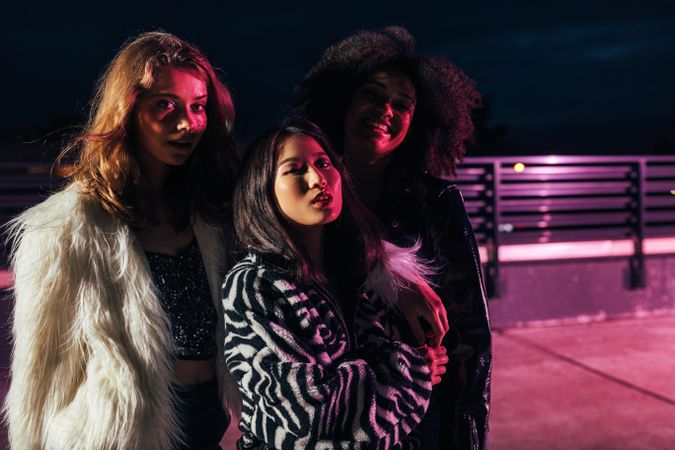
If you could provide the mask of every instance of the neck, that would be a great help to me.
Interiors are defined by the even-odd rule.
[[[297,229],[297,233],[300,243],[309,259],[309,263],[311,267],[320,269],[323,272],[323,257],[324,253],[323,236],[323,226],[317,227],[304,227]]]
[[[391,154],[383,157],[375,157],[369,158],[360,156],[364,154],[357,151],[350,151],[345,147],[345,164],[349,172],[356,181],[358,192],[367,204],[371,205],[375,203],[379,197],[383,184],[385,175],[391,161]]]
[[[169,213],[169,209],[166,202],[165,190],[170,168],[166,165],[146,153],[140,150],[137,154],[137,161],[146,184],[146,191],[143,193],[149,197],[145,203],[145,208],[152,209],[144,213],[151,213],[151,215],[161,222],[166,222]]]
[[[164,190],[166,185],[166,181],[168,173],[168,170],[165,170],[159,173],[148,171],[144,172],[147,180],[150,193],[153,197],[158,198],[162,198],[164,195]]]
[[[137,161],[140,169],[148,184],[148,188],[150,189],[150,194],[156,197],[162,196],[165,187],[169,172],[169,167],[165,164],[157,160],[144,151],[138,151],[136,154]]]

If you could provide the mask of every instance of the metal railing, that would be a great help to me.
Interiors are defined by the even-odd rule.
[[[632,240],[634,249],[630,258],[631,275],[630,284],[634,289],[645,286],[643,242],[647,236],[675,236],[675,157],[657,156],[612,157],[568,156],[531,156],[527,157],[467,158],[459,167],[456,177],[446,177],[459,186],[465,198],[467,210],[472,220],[478,242],[487,250],[486,283],[491,296],[498,296],[499,264],[499,248],[505,245],[602,240]]]
[[[629,255],[631,272],[630,285],[634,288],[644,287],[644,240],[652,237],[675,236],[675,156],[631,156],[609,157],[571,156],[516,156],[493,158],[466,158],[458,169],[457,177],[445,177],[460,186],[480,246],[484,251],[486,282],[491,297],[499,295],[499,280],[500,250],[510,246],[564,242],[604,240],[627,241],[632,248]],[[48,163],[1,163],[0,168],[0,223],[4,223],[20,211],[38,202],[64,181],[53,173]],[[0,265],[6,265],[6,250],[0,258]]]

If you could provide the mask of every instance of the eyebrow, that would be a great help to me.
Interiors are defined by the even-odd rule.
[[[290,157],[283,160],[278,163],[277,167],[281,167],[284,164],[288,162],[293,162],[299,160],[299,158],[297,157]]]
[[[150,95],[150,98],[162,97],[179,98],[179,96],[169,92],[165,93],[159,92],[158,93],[154,93]],[[200,100],[204,99],[208,97],[208,94],[204,94],[202,95],[194,98],[193,100]]]
[[[284,164],[288,162],[292,162],[300,160],[301,158],[297,156],[291,156],[293,157],[286,158],[278,163],[277,167],[281,167]],[[328,159],[328,154],[323,151],[318,151],[310,155],[313,156],[326,156]]]
[[[375,80],[369,80],[369,81],[365,83],[365,85],[372,84],[376,86],[386,90],[387,86],[385,84]],[[410,101],[414,103],[416,102],[416,98],[406,93],[400,93],[400,97],[401,96]]]

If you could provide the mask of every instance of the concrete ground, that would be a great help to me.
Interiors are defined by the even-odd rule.
[[[539,328],[500,329],[494,333],[494,361],[490,441],[490,450],[618,450],[675,449],[675,317],[669,316]],[[231,428],[222,443],[225,449],[234,448],[237,432]],[[4,429],[0,436],[0,448],[6,448]],[[6,387],[6,381],[0,387],[0,397],[4,398]],[[3,381],[7,373],[6,369],[0,372]]]
[[[675,449],[675,317],[659,317],[542,328],[507,329],[494,333],[494,367],[490,441],[492,450],[568,449],[585,450],[612,450]]]

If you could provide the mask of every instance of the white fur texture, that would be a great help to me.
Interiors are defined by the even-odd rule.
[[[144,253],[127,225],[104,212],[92,198],[72,186],[23,213],[10,224],[10,235],[14,241],[13,256],[15,311],[12,327],[14,340],[10,388],[5,401],[5,416],[9,426],[9,439],[13,449],[170,449],[180,438],[172,406],[173,371],[171,357],[173,346],[168,319],[157,297]],[[236,404],[236,395],[232,397],[232,384],[222,362],[222,318],[220,297],[223,257],[222,242],[215,230],[201,223],[195,229],[219,317],[218,352],[221,390],[231,395],[228,405]]]
[[[384,300],[387,305],[396,309],[399,297],[399,293],[402,289],[409,288],[412,284],[429,283],[428,278],[435,271],[429,262],[417,257],[421,244],[417,242],[412,246],[407,248],[398,246],[387,241],[382,241],[384,246],[384,259],[382,263],[370,271],[364,285],[366,289],[372,289]]]

